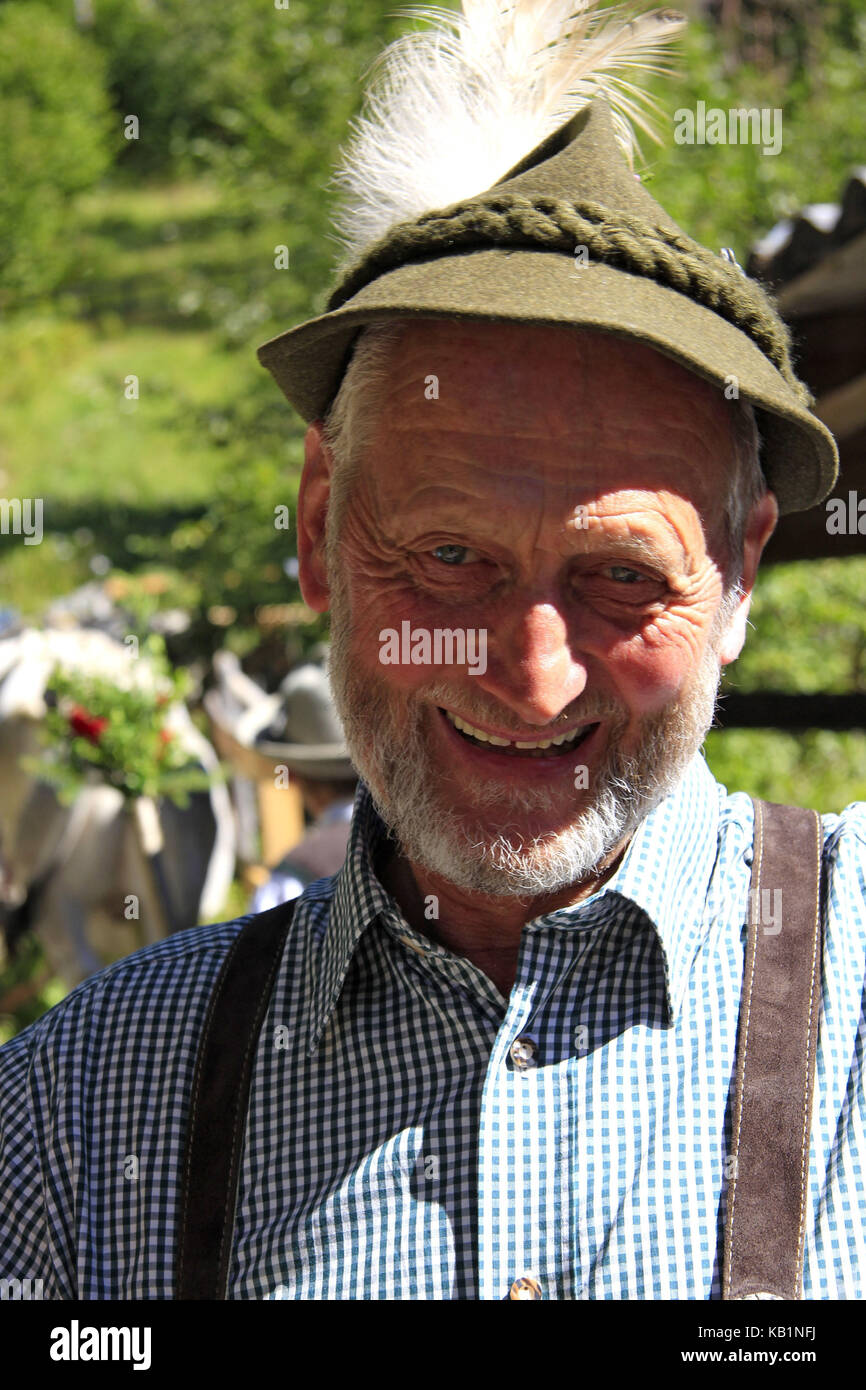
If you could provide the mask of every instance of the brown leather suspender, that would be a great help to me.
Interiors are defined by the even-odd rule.
[[[756,800],[749,928],[739,1022],[730,1176],[722,1278],[722,1297],[727,1300],[766,1298],[793,1300],[801,1298],[808,1177],[809,1139],[820,1004],[822,955],[820,893],[822,838],[820,817],[812,811]]]
[[[821,821],[815,812],[756,801],[754,856],[750,895],[750,917],[738,1035],[731,1158],[722,1276],[722,1299],[801,1298],[811,1107],[821,990],[821,945],[820,906]],[[176,1300],[224,1300],[227,1293],[240,1166],[255,1053],[295,905],[293,901],[252,917],[238,935],[221,970],[205,1022],[194,1075],[190,1121],[178,1219],[175,1294]]]

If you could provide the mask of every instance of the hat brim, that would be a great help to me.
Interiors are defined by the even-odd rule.
[[[220,691],[213,689],[205,693],[203,702],[210,721],[211,734],[219,756],[230,762],[238,775],[258,780],[271,777],[276,768],[284,766],[292,773],[314,780],[349,780],[357,776],[344,741],[312,745],[273,741],[241,742]]]
[[[838,473],[838,453],[832,433],[804,405],[752,338],[710,309],[656,281],[595,261],[580,265],[562,253],[529,248],[484,248],[404,263],[367,284],[340,308],[308,321],[268,341],[258,349],[258,358],[306,421],[323,417],[337,392],[355,336],[364,324],[395,318],[450,318],[589,328],[641,342],[671,358],[720,388],[734,389],[754,405],[763,442],[762,467],[782,513],[809,509],[829,494]]]
[[[275,765],[285,764],[289,771],[313,780],[348,780],[357,777],[357,773],[348,755],[345,744],[304,745],[263,741],[255,743],[256,752],[273,761]]]

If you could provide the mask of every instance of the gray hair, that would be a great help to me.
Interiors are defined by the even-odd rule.
[[[369,445],[388,382],[388,370],[393,352],[407,320],[394,319],[372,323],[360,332],[352,358],[324,422],[324,439],[335,461],[327,523],[326,552],[329,565],[336,557],[337,540],[361,457]],[[737,398],[732,402],[735,464],[724,512],[726,546],[729,559],[724,579],[726,597],[740,592],[745,528],[752,506],[768,489],[760,464],[760,439],[754,408],[749,401]]]
[[[326,531],[326,556],[329,566],[336,554],[336,544],[361,458],[371,442],[373,431],[386,390],[392,351],[401,335],[406,320],[387,320],[373,323],[361,331],[339,389],[324,419],[324,441],[333,456],[334,464]]]
[[[740,582],[742,571],[743,547],[746,525],[753,505],[768,492],[767,481],[761,467],[760,457],[761,441],[754,407],[749,401],[737,398],[732,416],[735,454],[735,465],[724,511],[728,561],[725,579],[726,585]]]

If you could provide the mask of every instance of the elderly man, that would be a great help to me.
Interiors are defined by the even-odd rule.
[[[790,367],[786,334],[767,298],[734,267],[689,241],[631,175],[605,100],[594,99],[478,197],[390,226],[343,280],[325,314],[265,345],[259,355],[310,423],[297,520],[303,597],[332,616],[331,682],[359,782],[345,867],[289,904],[238,922],[192,930],[104,971],[3,1050],[6,1211],[0,1222],[0,1274],[41,1277],[53,1298],[576,1299],[859,1298],[866,1269],[862,991],[866,950],[866,805],[823,817],[766,807],[717,784],[701,755],[722,668],[740,653],[759,557],[781,511],[813,505],[835,478],[836,450]]]

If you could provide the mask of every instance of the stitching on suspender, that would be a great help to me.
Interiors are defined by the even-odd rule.
[[[819,813],[812,811],[813,849],[810,867],[814,870],[811,894],[811,950],[808,1007],[806,1018],[797,1008],[805,1039],[802,1049],[797,1035],[799,1066],[794,1061],[794,1073],[790,1080],[791,1087],[799,1086],[801,1113],[798,1215],[796,1257],[790,1260],[788,1294],[775,1296],[799,1300],[803,1298],[802,1288],[808,1203],[809,1146],[822,985],[821,976],[823,865],[823,823]],[[747,1085],[752,1059],[749,1053],[756,965],[760,939],[760,915],[755,907],[762,902],[764,872],[766,863],[764,805],[753,797],[755,809],[752,885],[754,892],[750,906],[746,966],[744,975],[737,1045],[738,1057],[735,1085],[736,1103],[732,1141],[734,1168],[729,1187],[729,1203],[725,1236],[726,1267],[723,1272],[722,1297],[760,1297],[760,1294],[733,1294],[733,1273],[739,1270],[739,1259],[733,1245],[738,1236],[734,1218],[738,1187],[738,1162],[741,1143]],[[807,944],[803,939],[798,950],[797,960],[780,958],[780,965],[803,984],[802,974]],[[807,902],[799,903],[798,918],[807,908]],[[750,1196],[756,1195],[749,1185]]]
[[[748,1044],[754,974],[757,951],[757,923],[754,919],[754,903],[762,901],[760,892],[763,855],[763,808],[760,800],[754,800],[755,815],[754,836],[754,854],[752,879],[757,889],[756,894],[750,896],[750,907],[747,940],[747,956],[751,952],[750,967],[744,983],[746,1011],[742,1050],[736,1074],[737,1110],[735,1117],[732,1149],[734,1160],[734,1169],[731,1183],[727,1225],[729,1240],[732,1233],[738,1176],[738,1160],[748,1049]],[[734,1257],[732,1243],[730,1243],[730,1256],[725,1276],[725,1292],[730,1294]],[[739,1035],[736,1043],[739,1048]]]
[[[817,1051],[817,1029],[814,1023],[816,1008],[819,1004],[819,984],[816,967],[821,935],[821,914],[820,910],[822,859],[822,820],[815,812],[815,848],[817,867],[814,908],[813,912],[814,924],[812,944],[811,983],[807,1044],[805,1061],[807,1082],[803,1108],[803,1127],[801,1145],[801,1204],[798,1241],[797,1265],[793,1299],[800,1299],[804,1261],[806,1216],[808,1207],[808,1166],[809,1156],[810,1112],[814,1086],[808,1082],[813,1076],[814,1057]]]

